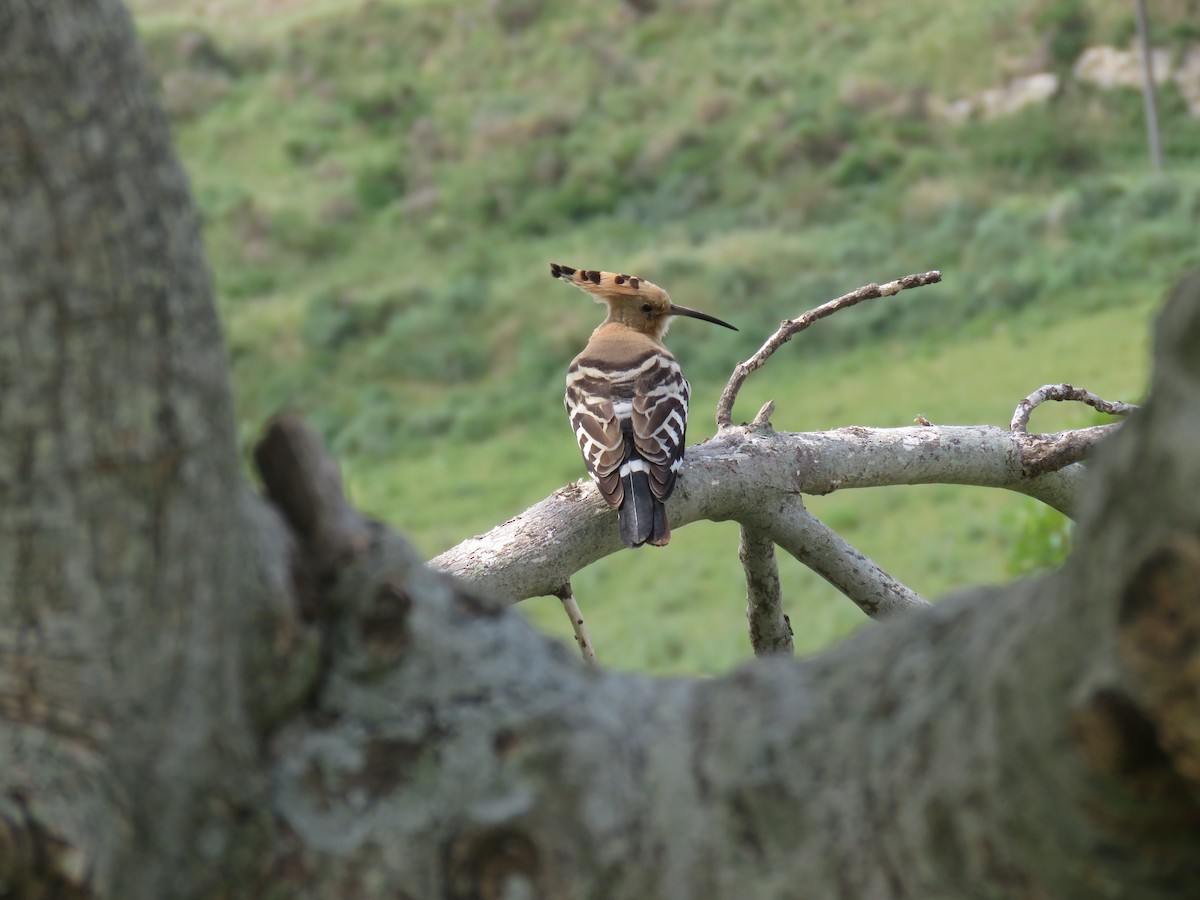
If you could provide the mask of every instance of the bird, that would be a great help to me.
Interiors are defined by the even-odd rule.
[[[564,403],[588,471],[606,502],[617,510],[621,537],[626,547],[666,546],[671,538],[665,506],[683,463],[690,387],[678,363],[662,342],[673,316],[687,316],[737,330],[733,325],[706,313],[674,304],[665,289],[640,277],[550,263],[551,275],[584,291],[607,306],[607,316],[568,367]]]

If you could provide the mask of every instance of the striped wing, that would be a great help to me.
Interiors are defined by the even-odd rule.
[[[690,388],[674,358],[660,349],[623,369],[601,368],[595,361],[581,357],[568,370],[565,404],[587,468],[610,506],[619,507],[625,497],[620,478],[631,471],[646,470],[652,493],[662,501],[670,496],[683,459]]]
[[[605,500],[614,507],[620,507],[624,497],[619,470],[626,456],[626,438],[611,399],[608,380],[577,362],[573,363],[568,371],[564,402],[586,466]]]
[[[655,364],[638,376],[632,403],[631,415],[634,443],[639,453],[649,465],[649,479],[652,492],[660,500],[666,500],[673,490],[677,475],[682,466],[685,444],[690,387],[676,361],[668,355],[655,356]]]

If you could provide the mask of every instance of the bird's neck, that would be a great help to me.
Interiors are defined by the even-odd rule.
[[[667,330],[669,318],[665,316],[650,318],[639,310],[622,307],[610,307],[607,318],[600,327],[618,331],[634,332],[647,338],[655,343],[660,344]]]

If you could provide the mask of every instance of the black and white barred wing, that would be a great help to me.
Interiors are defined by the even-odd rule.
[[[586,466],[605,500],[613,507],[620,507],[624,497],[619,470],[625,458],[625,438],[613,404],[609,398],[606,380],[582,367],[572,366],[568,373],[564,402]]]
[[[659,355],[645,372],[639,375],[632,403],[632,425],[635,448],[648,466],[649,483],[654,496],[665,501],[673,490],[677,475],[682,466],[685,445],[690,387],[676,361],[668,355]]]

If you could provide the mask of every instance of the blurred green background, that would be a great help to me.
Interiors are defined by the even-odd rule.
[[[1108,398],[1137,401],[1147,381],[1147,329],[1164,289],[1200,255],[1200,2],[1152,3],[1152,37],[1164,69],[1158,96],[1168,165],[1151,172],[1132,48],[1133,2],[1025,0],[948,4],[926,0],[644,0],[588,4],[529,0],[132,0],[201,210],[231,352],[244,448],[276,409],[294,408],[319,428],[342,461],[355,502],[406,533],[427,557],[500,523],[584,472],[560,402],[565,367],[601,318],[600,308],[547,276],[548,261],[641,274],[667,288],[676,300],[733,321],[741,332],[677,322],[669,341],[693,383],[691,441],[711,435],[713,405],[734,363],[752,353],[782,319],[866,283],[939,267],[945,283],[851,309],[803,334],[748,380],[734,418],[746,419],[772,397],[780,430],[909,425],[918,413],[939,424],[1006,424],[1018,399],[1046,382],[1071,381]],[[703,523],[677,531],[668,549],[620,553],[580,573],[574,583],[603,663],[661,673],[714,673],[749,655],[736,525]],[[937,486],[847,492],[810,501],[813,511],[900,579],[931,598],[970,584],[1001,581],[1054,562],[1069,536],[1061,518],[1025,498],[994,491]],[[865,622],[858,609],[789,558],[779,560],[798,651],[816,650]],[[1037,411],[1031,428],[1050,431],[1097,421],[1087,408],[1058,405]],[[519,609],[554,634],[570,633],[557,599],[533,598]]]

